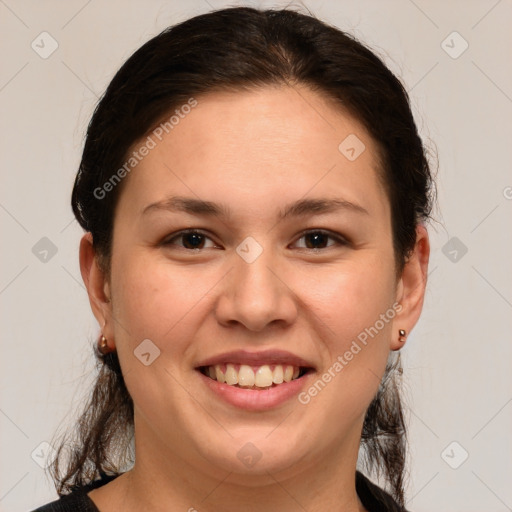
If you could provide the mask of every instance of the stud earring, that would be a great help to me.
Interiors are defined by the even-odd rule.
[[[102,334],[98,342],[98,349],[101,354],[104,355],[108,354],[110,352],[107,340]]]
[[[406,340],[406,334],[407,334],[405,330],[403,329],[399,329],[399,341],[400,343],[404,343]]]

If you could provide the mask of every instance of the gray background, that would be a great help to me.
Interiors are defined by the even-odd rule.
[[[410,436],[408,508],[417,511],[512,511],[512,442],[511,310],[512,306],[512,240],[510,236],[512,200],[511,152],[512,130],[512,4],[511,0],[447,1],[406,0],[378,1],[310,1],[305,4],[315,15],[354,34],[372,47],[401,78],[411,95],[415,116],[425,141],[439,156],[437,222],[431,225],[432,251],[429,283],[423,315],[403,351]],[[26,511],[57,497],[41,466],[52,452],[48,445],[56,429],[70,424],[95,375],[90,344],[98,331],[78,269],[78,244],[82,232],[72,215],[69,200],[87,123],[97,100],[120,65],[139,46],[163,28],[201,12],[230,5],[285,6],[286,2],[161,1],[50,1],[0,0],[1,68],[0,72],[1,164],[0,219],[2,234],[0,301],[2,314],[0,424],[0,511]],[[59,44],[53,54],[47,55],[53,44]]]

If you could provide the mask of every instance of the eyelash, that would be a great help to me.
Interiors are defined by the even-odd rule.
[[[327,230],[317,229],[310,229],[302,232],[297,240],[304,238],[307,234],[318,234],[326,236],[336,241],[338,246],[348,246],[349,242],[343,237]],[[176,245],[171,242],[176,239],[184,236],[188,234],[197,234],[205,237],[211,239],[207,234],[197,229],[188,229],[177,232],[169,238],[165,239],[161,244],[165,246]],[[323,248],[314,248],[300,247],[301,250],[313,251],[315,252],[327,249],[334,246],[333,245]],[[182,246],[181,248],[188,251],[194,251],[198,249],[188,249]]]

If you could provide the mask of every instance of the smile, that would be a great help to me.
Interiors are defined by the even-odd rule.
[[[272,364],[265,364],[256,366],[245,364],[227,363],[208,366],[203,366],[199,368],[202,374],[220,383],[227,384],[231,386],[248,389],[268,389],[298,379],[307,373],[311,369],[292,365]]]
[[[317,367],[314,362],[287,351],[278,349],[268,349],[259,351],[237,350],[210,356],[196,363],[194,367],[209,396],[215,401],[219,400],[236,408],[248,411],[266,411],[284,405],[296,397],[308,384],[317,372]]]

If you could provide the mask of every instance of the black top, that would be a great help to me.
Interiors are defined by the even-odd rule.
[[[93,502],[87,495],[91,490],[106,484],[119,475],[114,475],[108,476],[104,474],[102,478],[84,486],[77,488],[67,495],[63,495],[57,500],[38,508],[31,512],[100,512]],[[398,506],[390,495],[374,484],[365,476],[357,470],[356,475],[356,491],[360,500],[366,509],[370,512],[408,512]]]

